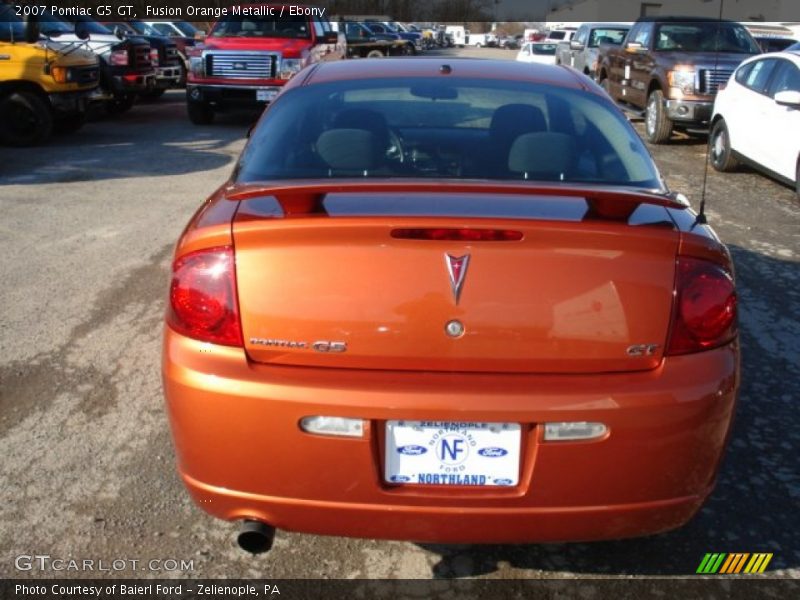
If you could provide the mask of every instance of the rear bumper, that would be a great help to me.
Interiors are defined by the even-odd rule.
[[[199,507],[222,519],[258,518],[282,529],[333,535],[439,542],[489,543],[609,539],[646,535],[679,527],[694,515],[712,488],[731,424],[738,387],[738,348],[734,345],[695,355],[669,358],[656,370],[641,373],[594,376],[544,376],[443,373],[414,373],[273,367],[249,363],[242,350],[202,344],[166,330],[163,361],[165,395],[182,478]],[[520,484],[510,488],[474,488],[431,486],[399,486],[383,482],[384,422],[389,419],[522,422],[523,426]],[[298,420],[307,415],[362,417],[368,421],[363,440],[308,435],[299,429]],[[609,436],[593,442],[543,442],[541,424],[548,421],[601,421],[609,427]]]
[[[143,92],[154,88],[156,81],[156,72],[152,70],[145,72],[136,72],[126,73],[122,75],[114,75],[111,79],[111,89],[114,94],[125,94]]]

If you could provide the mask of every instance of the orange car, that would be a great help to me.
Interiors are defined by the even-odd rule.
[[[255,128],[231,178],[204,202],[176,246],[164,340],[164,385],[181,478],[200,507],[219,518],[244,522],[238,542],[252,552],[269,549],[276,529],[344,536],[464,543],[594,540],[651,534],[681,526],[695,514],[712,489],[731,425],[739,382],[736,298],[730,253],[681,195],[669,192],[635,131],[597,85],[566,68],[501,61],[433,59],[326,63],[313,66],[294,77]]]

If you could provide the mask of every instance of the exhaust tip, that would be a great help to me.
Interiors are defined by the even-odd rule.
[[[243,550],[251,554],[258,554],[268,552],[272,547],[275,534],[275,528],[259,521],[253,520],[245,520],[242,524],[240,531],[237,537],[237,543]]]

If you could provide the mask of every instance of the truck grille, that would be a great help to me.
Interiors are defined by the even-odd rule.
[[[150,45],[133,45],[130,50],[131,61],[131,65],[135,68],[151,67],[152,65],[150,53]]]
[[[81,85],[86,85],[99,82],[99,68],[96,66],[88,66],[86,67],[80,67],[74,68],[75,78],[75,82]]]
[[[275,77],[276,70],[277,56],[273,54],[263,53],[254,53],[250,54],[227,52],[211,53],[206,56],[206,71],[210,76],[245,79],[271,79]]]
[[[733,71],[732,69],[703,69],[700,74],[700,92],[704,94],[716,94],[721,84],[725,84],[730,77]]]

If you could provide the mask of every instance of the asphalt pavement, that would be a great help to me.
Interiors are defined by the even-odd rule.
[[[157,102],[138,105],[121,118],[95,120],[75,135],[60,137],[40,148],[0,148],[0,453],[0,577],[144,577],[393,578],[470,577],[523,578],[692,574],[706,552],[773,552],[767,575],[800,577],[800,472],[800,204],[790,189],[749,170],[728,174],[708,173],[707,208],[710,223],[733,251],[741,302],[742,388],[735,426],[715,492],[696,518],[680,530],[643,539],[593,543],[502,546],[447,546],[324,537],[279,532],[272,552],[253,558],[235,546],[236,526],[210,518],[192,503],[177,477],[160,382],[160,345],[171,252],[182,229],[203,199],[227,178],[254,114],[227,114],[211,127],[195,127],[188,122],[181,91],[173,91]],[[685,193],[697,207],[704,177],[705,140],[688,138],[650,149],[672,188]],[[94,561],[94,570],[59,572],[17,558],[31,555]],[[469,50],[444,53],[511,57],[513,51]],[[97,570],[115,560],[126,562],[123,569]]]

